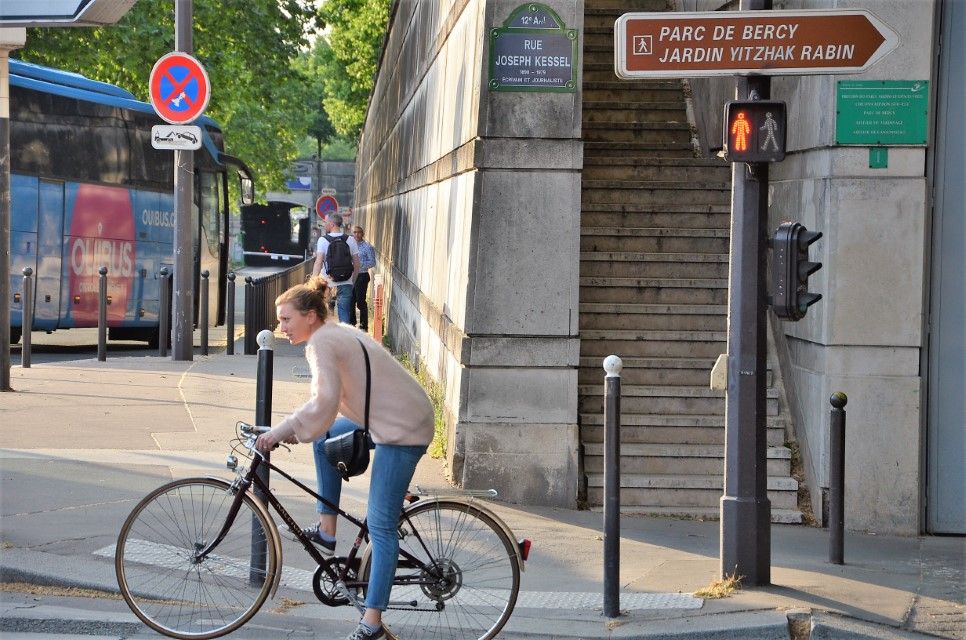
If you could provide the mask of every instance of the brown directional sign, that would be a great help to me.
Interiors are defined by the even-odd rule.
[[[772,11],[629,13],[623,15],[615,22],[615,72],[623,79],[733,75],[787,75],[860,73],[899,46],[899,35],[867,10],[831,10],[827,11]]]

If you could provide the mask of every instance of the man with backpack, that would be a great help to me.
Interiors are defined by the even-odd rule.
[[[353,285],[356,276],[359,272],[360,265],[358,245],[352,236],[342,233],[343,218],[339,213],[330,213],[326,216],[324,226],[326,234],[320,237],[317,244],[313,275],[323,275],[329,281],[329,285],[335,289],[337,310],[339,322],[349,323],[352,305]]]

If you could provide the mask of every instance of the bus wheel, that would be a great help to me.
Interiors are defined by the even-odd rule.
[[[10,344],[17,344],[20,340],[22,336],[22,327],[10,327]]]

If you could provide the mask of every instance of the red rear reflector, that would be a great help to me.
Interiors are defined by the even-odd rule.
[[[527,561],[529,553],[531,546],[531,540],[527,539],[518,539],[518,545],[521,555],[524,561]]]

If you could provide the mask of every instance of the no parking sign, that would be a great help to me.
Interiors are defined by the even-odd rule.
[[[316,212],[320,218],[325,219],[328,213],[332,212],[336,212],[340,209],[338,203],[335,197],[331,195],[322,195],[317,199],[316,206]]]
[[[193,121],[203,113],[210,99],[210,84],[208,76],[200,62],[193,57],[182,52],[173,52],[161,57],[153,67],[149,81],[149,90],[151,102],[157,114],[164,120],[172,124],[184,124]]]

